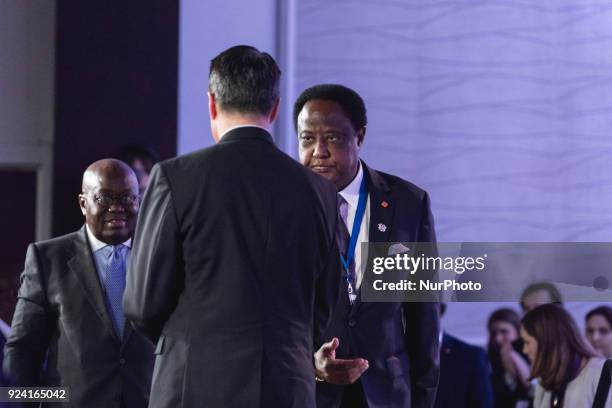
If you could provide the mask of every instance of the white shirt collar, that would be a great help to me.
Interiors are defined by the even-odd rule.
[[[99,250],[109,245],[97,239],[86,224],[86,230],[90,245],[92,252],[94,253]],[[125,246],[131,248],[131,238],[121,244]]]
[[[262,129],[269,133],[269,131],[268,129],[258,125],[252,124],[247,124],[243,125],[240,125],[231,127],[228,129],[221,135],[220,140],[229,132],[239,128],[252,127],[254,127]]]
[[[339,192],[349,205],[353,207],[357,206],[359,198],[359,191],[362,180],[364,176],[363,168],[360,160],[358,164],[359,165],[357,174],[351,182],[344,189]]]

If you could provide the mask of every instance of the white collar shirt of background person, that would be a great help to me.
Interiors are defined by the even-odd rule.
[[[359,199],[359,190],[364,174],[363,167],[360,160],[357,174],[351,182],[342,190],[338,193],[348,202],[348,212],[347,216],[348,220],[344,220],[350,235],[355,219],[355,215]],[[368,193],[365,211],[359,232],[355,252],[355,263],[356,285],[356,289],[359,289],[363,278],[363,271],[366,265],[362,263],[362,259],[367,259],[367,254],[362,254],[361,243],[368,242],[369,238],[370,208],[370,198]]]
[[[579,373],[577,377],[568,384],[565,393],[563,407],[580,408],[591,408],[599,381],[605,359],[597,357],[591,357]],[[547,391],[538,383],[536,387],[533,408],[550,408],[551,392]],[[612,389],[608,394],[608,398],[606,399],[605,408],[612,408]]]

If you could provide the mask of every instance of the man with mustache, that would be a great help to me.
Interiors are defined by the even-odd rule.
[[[86,224],[78,231],[53,239],[31,244],[28,248],[18,301],[12,323],[12,330],[5,347],[4,371],[11,383],[17,386],[56,386],[69,387],[70,402],[60,406],[80,408],[147,408],[153,365],[153,347],[142,335],[136,332],[126,323],[121,304],[125,283],[125,272],[139,208],[138,182],[134,173],[124,162],[113,159],[95,161],[84,173],[81,194],[77,197]]]
[[[300,162],[335,184],[339,192],[342,236],[340,250],[343,255],[345,291],[337,308],[331,325],[323,337],[327,343],[321,345],[315,356],[315,364],[319,381],[317,385],[317,403],[318,407],[375,408],[428,408],[433,406],[439,371],[439,309],[437,303],[366,303],[361,301],[360,291],[362,272],[361,242],[435,242],[435,234],[428,193],[413,184],[394,176],[370,168],[358,157],[365,138],[367,121],[365,103],[356,92],[341,85],[325,84],[306,89],[298,98],[294,107],[294,122],[298,134]],[[351,238],[355,240],[356,246],[348,245]]]

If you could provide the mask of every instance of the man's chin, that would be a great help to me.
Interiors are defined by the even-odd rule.
[[[110,245],[116,245],[121,244],[131,238],[131,234],[127,230],[125,231],[109,231],[104,234],[105,241],[104,242]]]
[[[318,174],[326,178],[330,179],[334,178],[335,174],[335,172],[333,168],[329,167],[310,167],[311,170],[317,174]]]
[[[318,175],[322,177],[328,181],[330,181],[335,185],[339,192],[341,189],[339,185],[339,180],[336,174],[337,173],[320,173],[316,171],[314,172],[318,174]]]
[[[321,176],[335,184],[336,184],[338,178],[336,173],[333,171],[318,171],[313,169],[313,172]]]

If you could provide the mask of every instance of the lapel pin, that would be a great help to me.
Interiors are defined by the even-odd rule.
[[[381,205],[384,209],[385,208],[389,207],[389,203],[388,202],[383,200],[381,203]]]
[[[386,224],[380,223],[378,225],[378,230],[381,232],[385,232],[387,228]]]

